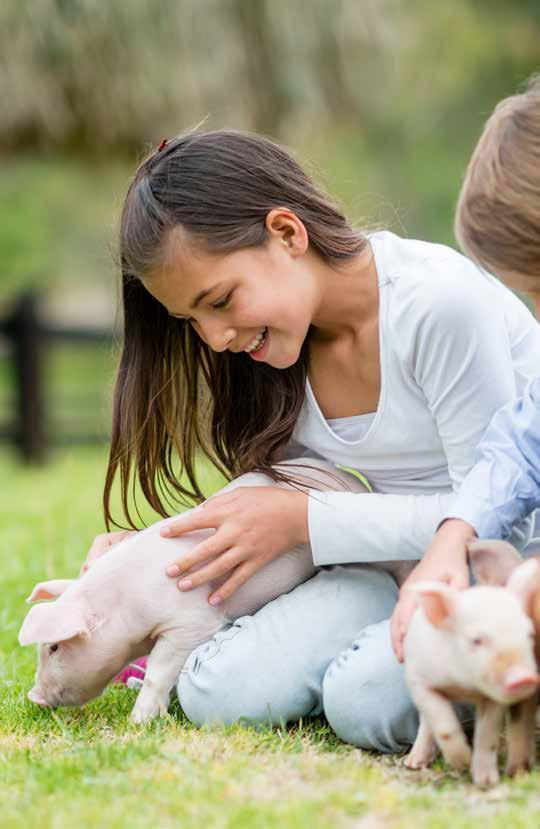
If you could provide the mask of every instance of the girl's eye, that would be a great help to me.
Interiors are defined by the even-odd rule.
[[[213,308],[218,309],[226,307],[229,303],[231,296],[233,292],[232,291],[224,297],[224,298],[217,302],[212,305]]]

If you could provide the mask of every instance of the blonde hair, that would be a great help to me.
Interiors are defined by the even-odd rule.
[[[532,78],[526,92],[501,100],[487,122],[467,168],[456,211],[455,232],[457,240],[468,255],[489,270],[508,271],[540,279],[540,75]]]

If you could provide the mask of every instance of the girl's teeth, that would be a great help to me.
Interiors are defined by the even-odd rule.
[[[257,337],[245,350],[246,353],[249,353],[256,349],[261,343],[265,336],[266,332],[266,327],[263,332],[257,336]]]

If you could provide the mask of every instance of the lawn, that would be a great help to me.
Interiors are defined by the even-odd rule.
[[[360,827],[364,829],[475,827],[486,819],[494,829],[529,827],[540,824],[539,773],[505,782],[488,793],[474,790],[467,778],[450,773],[441,766],[417,775],[400,767],[398,759],[367,754],[337,741],[323,720],[308,721],[287,729],[216,728],[197,730],[188,723],[175,699],[168,717],[141,730],[127,719],[136,693],[117,686],[109,688],[101,698],[80,709],[42,710],[25,699],[35,671],[35,649],[18,647],[17,632],[27,609],[24,600],[34,583],[40,579],[75,575],[92,537],[103,529],[100,513],[100,494],[106,458],[103,448],[57,453],[46,467],[22,468],[6,451],[0,455],[4,481],[0,511],[0,527],[4,554],[2,622],[0,633],[0,794],[2,829],[16,829],[39,825],[40,829],[101,828],[226,827],[230,829],[278,827],[285,828]],[[205,469],[208,492],[219,486],[218,478]]]

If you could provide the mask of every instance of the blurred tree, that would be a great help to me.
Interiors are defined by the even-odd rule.
[[[399,7],[397,0],[381,0],[359,4],[354,0],[313,0],[299,7],[285,0],[132,0],[109,0],[108,4],[87,0],[4,0],[0,7],[0,92],[5,105],[0,131],[0,145],[11,149],[20,147],[76,149],[88,152],[131,149],[162,135],[192,126],[209,115],[214,124],[229,123],[278,135],[284,134],[292,123],[300,123],[311,117],[319,119],[369,117],[369,102],[374,96],[371,79],[382,72],[386,55],[381,39],[384,14]]]

